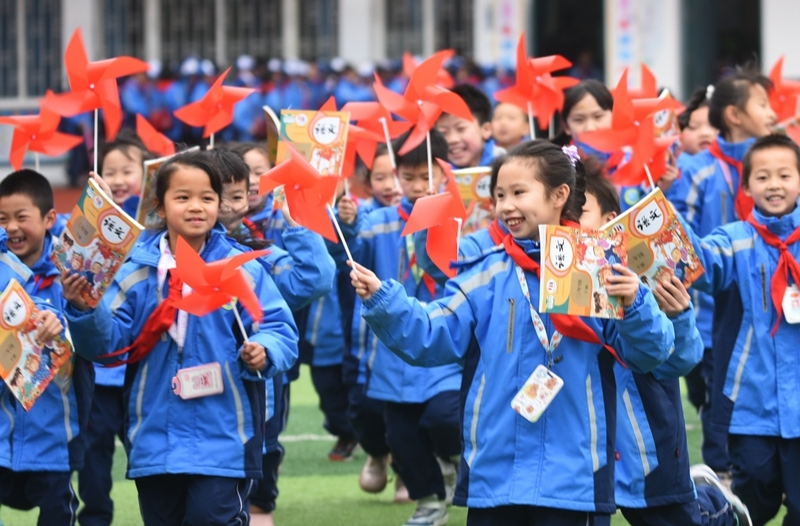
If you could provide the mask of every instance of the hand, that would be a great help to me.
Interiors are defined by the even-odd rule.
[[[353,224],[356,220],[358,211],[355,203],[349,196],[343,196],[339,201],[337,206],[340,221],[346,224]]]
[[[360,298],[365,301],[371,298],[373,294],[381,288],[382,283],[373,272],[362,266],[356,263],[350,274],[351,282]],[[352,267],[351,261],[346,263]]]
[[[264,347],[257,343],[251,341],[245,343],[241,353],[241,357],[248,369],[255,372],[261,371],[266,367],[267,361],[266,351]]]
[[[680,175],[680,171],[675,164],[675,157],[671,152],[667,152],[668,158],[668,162],[665,174],[660,178],[656,184],[663,192],[667,192]]]
[[[289,227],[295,227],[300,226],[292,217],[289,208],[288,203],[285,199],[281,208],[281,212],[285,221]]]
[[[90,171],[89,175],[91,179],[93,179],[104,193],[111,200],[112,194],[109,184],[103,178],[92,171]]]
[[[73,305],[77,309],[84,312],[90,308],[87,302],[82,298],[81,293],[89,284],[87,279],[81,274],[66,272],[62,274],[62,292],[64,299]]]
[[[639,276],[630,269],[619,264],[614,264],[611,268],[620,274],[612,275],[607,278],[606,290],[609,296],[618,296],[622,299],[623,306],[627,307],[633,304],[636,298],[640,284]]]
[[[673,275],[670,280],[659,281],[653,293],[660,308],[668,317],[673,318],[679,315],[689,308],[691,302],[691,298],[687,290],[681,281],[677,277]]]
[[[63,330],[63,325],[56,314],[54,312],[47,310],[41,310],[38,314],[35,321],[38,330],[36,340],[37,345],[42,346],[51,341],[56,336],[60,335]]]

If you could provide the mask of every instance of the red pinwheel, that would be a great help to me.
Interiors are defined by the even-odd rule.
[[[517,58],[516,81],[514,85],[495,93],[495,99],[499,102],[504,102],[516,105],[529,115],[536,114],[540,129],[546,129],[549,125],[553,115],[563,107],[564,99],[564,90],[578,83],[578,79],[567,77],[552,77],[552,72],[570,67],[572,62],[559,55],[528,59],[525,46],[525,33],[520,36],[517,48]]]
[[[221,85],[231,69],[229,66],[215,81],[201,100],[186,105],[174,112],[175,117],[191,126],[197,127],[204,126],[203,137],[208,137],[230,124],[233,119],[234,105],[249,95],[255,90],[251,88],[225,86]]]
[[[618,167],[611,177],[611,181],[619,185],[638,185],[645,179],[645,166],[649,169],[655,183],[666,171],[665,151],[678,137],[656,138],[652,112],[668,108],[671,103],[666,98],[659,102],[648,101],[640,104],[638,112],[627,91],[627,69],[623,74],[614,92],[614,106],[612,112],[612,127],[608,129],[581,134],[579,140],[598,150],[614,154],[625,148],[631,148],[631,156],[629,160]]]
[[[175,154],[176,150],[173,141],[156,130],[141,114],[137,114],[136,119],[136,132],[148,150],[162,156],[169,156]]]
[[[0,124],[6,124],[15,126],[10,150],[9,161],[15,170],[21,170],[26,150],[30,150],[50,156],[56,156],[62,154],[83,142],[83,138],[62,133],[56,131],[61,117],[43,105],[38,115],[12,116],[0,117]],[[48,92],[48,98],[52,92]]]
[[[640,66],[640,89],[631,88],[627,88],[628,95],[631,99],[658,98],[658,91],[656,78],[652,71],[643,63]]]
[[[396,114],[414,124],[414,128],[398,153],[402,155],[421,144],[435,124],[440,115],[444,112],[472,121],[473,117],[465,102],[456,94],[435,84],[437,76],[443,62],[451,54],[451,50],[442,50],[429,57],[418,66],[411,77],[405,92],[402,96],[387,89],[376,75],[374,89],[380,103],[389,111]]]
[[[456,276],[456,271],[450,268],[450,262],[458,260],[458,246],[462,225],[467,216],[462,199],[449,164],[437,158],[436,160],[447,176],[447,184],[445,193],[420,198],[416,201],[405,227],[401,235],[404,236],[427,229],[428,233],[426,248],[431,261],[450,278]]]
[[[355,121],[358,128],[380,135],[380,142],[386,142],[386,135],[391,139],[400,136],[413,126],[412,122],[396,121],[392,120],[391,114],[378,102],[349,102],[342,109],[350,114],[351,121]],[[375,148],[377,143],[370,140],[359,140],[356,144],[356,151],[367,167],[371,169],[375,154]],[[384,121],[387,126],[384,130]]]
[[[769,94],[771,105],[776,114],[778,121],[784,121],[795,117],[798,113],[797,103],[800,92],[800,81],[786,80],[782,78],[782,73],[784,58],[782,55],[775,64],[772,69],[769,76],[773,86]]]
[[[403,53],[403,72],[407,77],[411,78],[418,65],[417,60],[408,52]],[[448,89],[452,88],[455,84],[454,79],[446,69],[442,67],[437,73],[436,80],[436,84]],[[445,59],[446,60],[452,57],[456,53],[452,50],[448,50],[449,52]]]
[[[260,321],[264,315],[258,299],[241,267],[247,262],[268,254],[269,250],[248,252],[210,263],[206,263],[199,255],[183,238],[179,236],[176,248],[176,267],[173,271],[182,282],[192,288],[193,293],[177,301],[174,307],[196,316],[202,316],[219,308],[236,298],[250,314],[254,321]]]
[[[63,116],[72,116],[92,110],[102,109],[105,118],[107,140],[113,140],[121,126],[123,118],[117,84],[117,78],[147,71],[149,67],[146,62],[129,56],[125,56],[92,62],[88,60],[80,29],[77,29],[68,43],[65,54],[65,63],[71,91],[53,98],[49,103],[52,110]]]
[[[311,166],[293,146],[287,143],[288,158],[260,177],[259,194],[265,194],[284,184],[286,200],[292,216],[297,223],[321,235],[332,242],[339,243],[336,235],[326,208],[333,198],[335,194],[339,178],[330,176],[326,177],[321,176],[315,168]]]

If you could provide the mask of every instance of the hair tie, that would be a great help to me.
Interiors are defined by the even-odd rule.
[[[709,84],[706,90],[705,96],[707,101],[710,101],[713,95],[715,88],[713,84]]]
[[[562,146],[562,152],[569,158],[571,162],[573,167],[575,167],[578,160],[580,160],[580,156],[578,152],[577,147],[573,145],[568,146]]]

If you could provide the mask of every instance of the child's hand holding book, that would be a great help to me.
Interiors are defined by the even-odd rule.
[[[611,267],[619,274],[610,275],[607,279],[606,290],[609,296],[619,296],[622,300],[623,305],[627,307],[631,306],[637,297],[640,281],[638,275],[628,268],[620,264],[615,264]]]
[[[659,281],[653,292],[658,304],[661,309],[668,317],[673,318],[679,315],[689,308],[691,301],[691,297],[680,279],[673,275],[670,280]]]
[[[63,325],[56,314],[49,310],[41,310],[36,317],[35,322],[37,328],[36,345],[43,346],[55,337],[60,335],[63,330]]]
[[[88,310],[91,306],[82,298],[82,291],[88,286],[88,282],[84,275],[73,273],[68,273],[62,273],[62,281],[63,297],[78,310],[83,311]]]

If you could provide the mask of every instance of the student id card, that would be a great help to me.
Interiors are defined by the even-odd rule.
[[[786,288],[782,304],[784,314],[786,321],[790,324],[795,324],[800,323],[800,290],[795,283]]]
[[[541,363],[530,376],[511,402],[512,408],[528,421],[535,423],[541,416],[564,385],[564,381]]]
[[[172,389],[175,394],[185,400],[221,394],[224,389],[220,364],[216,362],[178,370],[177,374],[172,380]]]

